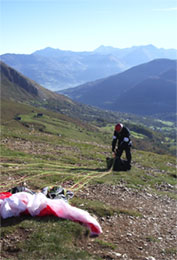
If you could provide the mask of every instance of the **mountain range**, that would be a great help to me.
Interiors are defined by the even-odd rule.
[[[108,46],[101,46],[93,51],[87,52],[79,52],[65,51],[48,47],[44,49],[36,51],[31,54],[4,54],[0,56],[0,59],[8,65],[20,72],[27,77],[33,80],[39,84],[50,90],[55,91],[73,87],[92,81],[122,72],[134,66],[159,58],[175,59],[177,56],[177,50],[173,49],[167,49],[157,48],[152,45],[147,45],[145,46],[137,46],[121,49]]]
[[[61,92],[76,101],[105,109],[107,109],[122,112],[132,113],[144,115],[152,115],[162,113],[176,113],[176,75],[177,71],[176,66],[176,60],[164,59],[157,59],[131,68],[121,73],[102,79],[84,84],[74,88],[63,90]]]
[[[19,124],[24,126],[24,132],[29,126],[32,130],[35,126],[39,131],[47,131],[46,127],[36,120],[31,122],[31,126],[27,123],[21,122],[20,114],[27,115],[32,114],[32,118],[39,114],[49,115],[47,116],[51,118],[51,122],[55,125],[55,118],[60,118],[64,125],[67,123],[77,125],[77,130],[79,134],[81,132],[80,127],[92,132],[92,137],[94,137],[94,133],[99,132],[100,127],[104,129],[110,129],[115,123],[120,122],[125,123],[136,137],[134,141],[134,146],[137,148],[158,151],[166,151],[166,144],[165,137],[163,137],[161,133],[155,131],[156,126],[158,128],[164,125],[160,120],[134,115],[102,110],[91,106],[78,103],[65,96],[53,92],[44,88],[32,80],[28,78],[2,62],[0,62],[1,82],[0,86],[1,88],[1,109],[2,119],[6,126],[10,126],[13,130],[14,126],[19,127]],[[168,138],[172,139],[175,134],[172,129],[168,130]],[[102,136],[104,131],[101,130],[100,135]],[[72,129],[68,129],[71,133],[72,133]],[[139,139],[139,135],[144,137]],[[164,144],[161,144],[162,140]],[[174,147],[174,142],[172,142],[172,143]],[[13,134],[12,130],[11,134]]]
[[[70,117],[70,121],[71,120],[75,119],[80,120],[87,122],[92,121],[97,122],[106,122],[106,118],[108,118],[108,113],[99,109],[78,103],[65,96],[51,91],[41,86],[34,81],[26,77],[14,69],[2,62],[0,62],[1,82],[0,86],[1,88],[1,103],[5,102],[5,107],[9,101],[12,103],[24,104],[34,106],[32,107],[44,108]],[[109,113],[109,122],[116,122],[119,116],[112,112],[113,113]]]

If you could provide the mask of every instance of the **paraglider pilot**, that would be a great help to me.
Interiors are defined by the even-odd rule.
[[[121,158],[123,151],[125,151],[127,162],[130,166],[131,164],[131,158],[132,160],[131,152],[131,148],[132,142],[130,139],[130,132],[128,128],[124,126],[120,123],[118,123],[115,127],[112,143],[112,150],[114,157],[118,157]]]

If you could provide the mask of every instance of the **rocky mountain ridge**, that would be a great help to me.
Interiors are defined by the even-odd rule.
[[[36,51],[31,54],[4,54],[0,56],[0,59],[10,66],[48,89],[55,91],[77,86],[84,83],[113,75],[126,70],[134,66],[150,61],[154,59],[163,58],[175,59],[177,56],[177,50],[173,49],[161,49],[151,45],[145,46],[136,46],[129,48],[125,48],[121,49],[112,47],[102,46],[93,51],[87,52],[81,52],[65,51],[48,47],[44,49]]]

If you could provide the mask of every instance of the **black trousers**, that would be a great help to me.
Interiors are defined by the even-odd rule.
[[[116,157],[117,155],[120,159],[124,150],[125,152],[127,161],[130,165],[132,157],[131,154],[131,146],[127,144],[129,143],[124,142],[123,143],[119,145],[118,149],[116,151]]]

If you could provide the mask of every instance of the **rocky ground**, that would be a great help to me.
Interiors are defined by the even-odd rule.
[[[160,196],[152,193],[150,190],[146,189],[142,191],[136,191],[126,187],[124,184],[115,186],[104,184],[94,184],[96,185],[91,185],[79,191],[76,195],[77,198],[85,200],[97,200],[113,208],[120,208],[120,214],[114,213],[113,215],[104,217],[98,217],[98,220],[104,232],[97,238],[92,238],[88,237],[81,240],[77,246],[81,249],[86,250],[95,258],[95,255],[101,259],[112,260],[116,259],[139,260],[173,260],[177,259],[176,239],[177,231],[177,208],[176,201],[166,196]],[[11,258],[13,253],[14,257],[18,255],[18,252],[14,252],[13,244],[21,239],[25,239],[28,235],[28,230],[19,230],[20,233],[14,233],[13,238],[10,236],[1,237],[1,242],[6,248],[5,253],[2,254],[2,259],[19,259],[17,258]],[[169,185],[168,187],[159,187],[159,189],[172,189]],[[79,208],[84,208],[84,203],[82,203]],[[16,221],[13,219],[8,221]],[[6,223],[10,225],[14,223]]]
[[[173,260],[177,259],[177,249],[176,245],[177,237],[177,207],[176,200],[164,195],[158,195],[148,188],[141,190],[135,190],[126,187],[125,183],[117,185],[99,184],[89,185],[83,189],[79,190],[75,197],[80,199],[93,201],[96,200],[105,204],[113,208],[120,209],[120,213],[115,213],[109,216],[98,217],[98,220],[104,232],[97,238],[93,238],[87,237],[82,239],[77,246],[81,249],[88,251],[93,257],[95,260],[95,256],[108,260],[124,259],[131,260]],[[18,251],[15,252],[14,242],[27,238],[31,230],[20,230],[12,236],[7,235],[1,238],[1,242],[5,250],[2,255],[2,259],[18,259]],[[175,187],[166,183],[155,188],[160,191],[171,191],[175,193]],[[45,154],[46,147],[42,147],[39,151],[39,147],[35,147],[34,151],[38,151]],[[18,144],[19,150],[24,150],[24,146],[29,152],[29,147],[25,145],[19,146],[19,142]],[[12,225],[11,221],[18,221],[13,219],[13,220],[6,221],[7,226]],[[85,209],[84,202],[79,207]],[[13,148],[12,145],[8,144],[9,148]],[[33,151],[30,144],[30,150],[33,154]],[[14,258],[11,257],[13,253]]]
[[[144,190],[140,192],[134,191],[131,189],[127,188],[123,185],[114,186],[102,184],[104,185],[100,185],[90,186],[84,190],[79,192],[78,197],[103,201],[108,205],[125,210],[128,212],[140,212],[139,216],[132,216],[128,214],[114,214],[113,216],[103,217],[99,219],[103,232],[99,237],[99,240],[104,241],[104,245],[100,243],[95,243],[94,238],[81,245],[82,249],[87,249],[90,253],[98,255],[103,259],[111,260],[115,259],[154,260],[173,260],[177,259],[176,239],[177,231],[177,206],[176,201],[167,197],[158,196],[152,193],[148,190]],[[165,187],[166,190],[171,188],[170,187]]]

